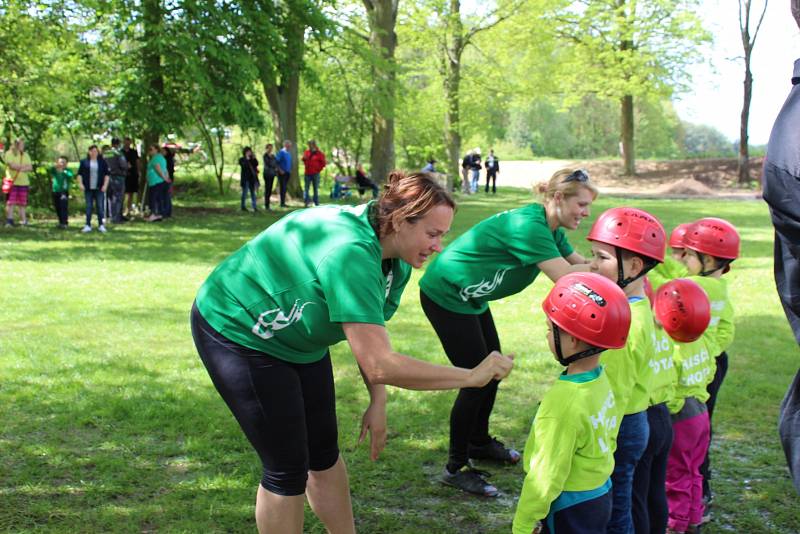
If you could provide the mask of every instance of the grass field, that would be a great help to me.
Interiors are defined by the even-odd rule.
[[[187,317],[197,288],[218,262],[275,220],[275,215],[239,213],[235,199],[204,206],[178,203],[176,220],[155,225],[135,223],[113,228],[107,235],[80,235],[77,216],[69,232],[57,231],[50,222],[0,232],[0,532],[254,532],[253,501],[261,465],[208,378],[194,350]],[[592,221],[603,209],[627,203],[654,212],[667,227],[705,215],[723,216],[735,223],[743,235],[743,255],[730,274],[730,292],[736,311],[736,338],[730,352],[730,370],[719,397],[712,454],[715,469],[716,519],[704,533],[726,532],[790,534],[800,532],[800,500],[791,485],[776,431],[778,404],[800,362],[800,358],[774,290],[772,275],[772,231],[766,206],[757,202],[683,201],[628,201],[602,197],[593,207]],[[391,388],[389,406],[390,442],[378,463],[369,462],[367,447],[355,448],[359,421],[368,397],[346,344],[332,348],[337,390],[340,445],[348,465],[359,532],[449,533],[508,532],[523,475],[520,467],[490,468],[503,497],[487,501],[460,494],[436,482],[446,458],[449,410],[455,392],[413,392]],[[501,386],[492,421],[493,433],[521,450],[539,399],[560,370],[546,350],[544,320],[538,304],[551,284],[542,276],[531,288],[492,305],[504,350],[517,353],[515,370]],[[419,306],[416,271],[405,293],[401,308],[388,327],[396,350],[440,363],[447,361]],[[450,239],[488,215],[532,200],[527,192],[503,189],[496,197],[475,196],[461,202]],[[577,249],[587,254],[587,222],[569,237]],[[324,531],[308,511],[306,532]]]

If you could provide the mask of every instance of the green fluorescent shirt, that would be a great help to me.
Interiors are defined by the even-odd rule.
[[[673,341],[662,327],[656,326],[653,333],[653,341],[655,353],[654,359],[650,361],[650,369],[653,374],[652,386],[650,396],[650,405],[655,405],[667,402],[673,399],[676,379],[676,372],[673,360]]]
[[[687,397],[693,397],[702,402],[706,402],[709,397],[707,386],[713,379],[716,369],[716,363],[713,354],[708,350],[711,345],[710,335],[705,334],[699,339],[691,343],[682,343],[674,342],[674,348],[673,358],[676,369],[676,384],[674,398],[667,404],[671,414],[679,413]]]
[[[534,203],[524,207],[502,212],[482,221],[460,236],[432,261],[420,282],[420,286],[427,296],[444,308],[453,312],[465,314],[479,314],[485,312],[490,301],[518,293],[532,283],[539,273],[538,263],[555,258],[569,256],[574,251],[566,238],[563,228],[551,231],[547,223],[543,205]]]
[[[734,311],[729,299],[726,280],[710,277],[692,276],[688,278],[698,283],[706,292],[710,300],[711,312],[711,318],[708,329],[711,334],[709,342],[709,350],[715,357],[727,349],[733,340],[735,331],[734,320]]]
[[[382,272],[382,248],[367,216],[370,203],[354,207],[327,206],[296,211],[285,216],[222,262],[211,274],[199,290],[196,301],[200,313],[216,330],[227,338],[246,347],[295,363],[310,363],[322,358],[330,346],[346,338],[340,323],[351,322],[383,325],[397,310],[402,292],[410,277],[411,266],[400,259],[393,259],[391,269],[385,277]]]
[[[538,521],[546,517],[554,500],[564,491],[583,491],[592,490],[606,483],[612,473],[614,464],[611,442],[610,414],[614,407],[614,396],[603,368],[599,367],[592,371],[571,375],[562,374],[543,398],[530,431],[523,455],[523,467],[526,474],[513,522],[513,534],[530,534]]]
[[[688,271],[683,263],[674,259],[671,255],[666,255],[664,262],[658,264],[648,272],[647,276],[655,292],[660,286],[669,281],[678,278],[684,278],[688,276]]]
[[[654,375],[650,368],[650,361],[656,359],[653,338],[655,328],[654,319],[651,311],[649,301],[645,299],[631,301],[631,325],[625,348],[604,351],[600,356],[616,399],[618,419],[625,415],[637,413],[647,409],[650,403],[650,396],[653,385]],[[614,433],[614,437],[619,429],[618,425]]]
[[[52,192],[57,193],[68,193],[74,178],[74,174],[70,170],[65,168],[64,170],[59,172],[55,167],[50,167],[48,170],[52,180]]]

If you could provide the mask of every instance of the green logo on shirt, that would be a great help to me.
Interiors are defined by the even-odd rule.
[[[271,309],[264,312],[259,315],[257,323],[253,326],[252,331],[254,334],[265,340],[273,337],[276,331],[281,330],[288,327],[302,319],[303,309],[309,304],[313,302],[306,302],[299,306],[300,299],[297,299],[288,313],[284,313],[280,308]]]
[[[495,272],[493,280],[489,281],[482,279],[479,283],[462,288],[459,293],[462,300],[466,302],[471,298],[479,298],[490,294],[501,285],[505,274],[510,269],[501,269]]]

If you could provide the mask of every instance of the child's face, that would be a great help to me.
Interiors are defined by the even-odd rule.
[[[688,249],[684,249],[682,255],[681,260],[687,268],[690,275],[696,275],[700,274],[703,270],[703,265],[699,257],[695,251]]]
[[[555,359],[557,359],[556,354],[555,341],[554,343],[553,331],[552,329],[553,325],[552,321],[548,318],[546,322],[547,322],[547,336],[548,346]]]
[[[675,247],[671,248],[671,254],[672,258],[678,261],[682,261],[683,254],[685,249],[681,248],[673,248]]]
[[[610,280],[616,282],[618,277],[618,265],[615,248],[608,244],[592,241],[591,247],[592,251],[592,256],[590,264],[590,271],[603,276]]]
[[[58,158],[55,165],[56,167],[59,171],[63,170],[66,166],[66,160],[63,159],[65,158]]]

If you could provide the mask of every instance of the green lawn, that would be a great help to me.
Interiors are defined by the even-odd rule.
[[[277,219],[274,215],[241,214],[234,198],[206,209],[178,204],[176,220],[154,225],[135,223],[113,228],[107,235],[79,235],[80,217],[73,216],[69,232],[55,230],[51,221],[32,227],[0,230],[0,532],[254,532],[253,505],[260,464],[209,379],[195,351],[189,331],[188,314],[197,287],[220,260]],[[716,470],[716,520],[703,532],[800,533],[800,501],[790,482],[776,431],[778,404],[800,362],[800,357],[777,298],[772,277],[772,231],[766,206],[760,202],[661,201],[602,198],[594,205],[592,218],[608,207],[627,203],[654,212],[667,227],[708,214],[730,219],[743,234],[743,255],[730,274],[730,291],[736,311],[737,336],[729,352],[731,365],[718,402],[713,459]],[[455,393],[390,390],[388,446],[378,463],[369,462],[367,447],[355,448],[359,419],[368,399],[355,363],[344,343],[332,348],[337,385],[340,444],[349,467],[358,531],[419,533],[508,532],[523,475],[520,467],[490,468],[504,497],[487,501],[460,494],[436,482],[446,457],[449,409]],[[501,387],[492,419],[497,437],[522,449],[538,401],[559,370],[544,344],[544,320],[538,304],[551,284],[542,276],[531,289],[492,305],[504,350],[517,353],[516,369]],[[439,363],[448,361],[419,306],[416,272],[404,295],[403,305],[388,327],[395,349]],[[497,197],[476,196],[461,202],[450,239],[493,212],[530,202],[528,192],[502,189]],[[569,237],[578,250],[588,253],[585,237],[589,223]],[[309,511],[305,528],[310,533],[324,530]]]

